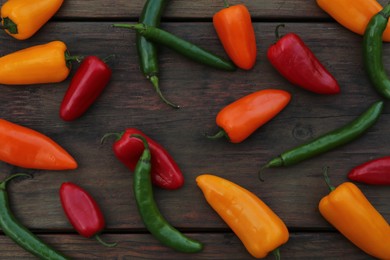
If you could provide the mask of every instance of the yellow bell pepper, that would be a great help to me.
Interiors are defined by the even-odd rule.
[[[267,205],[251,192],[232,182],[217,176],[208,174],[197,176],[196,180],[197,184],[202,191],[207,201],[210,205],[221,217],[243,243],[247,250],[253,257],[260,258],[265,258],[270,251],[278,252],[278,248],[283,244],[287,242],[289,237],[289,233],[287,228],[283,222]]]
[[[22,40],[29,38],[33,35],[58,11],[62,4],[64,0],[9,0],[2,5],[1,9],[1,13],[2,23],[3,27],[8,34],[17,39]]]
[[[317,0],[317,4],[340,24],[353,32],[358,34],[363,35],[368,24],[371,18],[383,9],[380,3],[375,0]],[[388,26],[383,34],[383,41],[390,42],[390,27]]]
[[[0,84],[13,85],[53,83],[63,81],[70,74],[70,64],[68,64],[69,59],[66,58],[67,47],[62,41],[54,41],[46,44],[38,45],[17,51],[4,56],[0,58]]]
[[[331,193],[320,200],[319,207],[320,212],[325,219],[354,244],[368,254],[377,258],[384,259],[390,259],[390,226],[380,213],[372,205],[357,186],[350,182],[345,182],[336,188],[329,186],[332,190]]]

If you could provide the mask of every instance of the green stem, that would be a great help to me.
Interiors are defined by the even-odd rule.
[[[103,144],[106,138],[112,136],[116,136],[116,141],[117,141],[123,136],[123,132],[121,133],[106,133],[101,139],[101,144]]]
[[[103,62],[106,63],[112,59],[116,58],[116,55],[115,54],[111,54],[102,59]]]
[[[162,100],[167,104],[172,107],[176,109],[180,108],[181,107],[171,102],[164,97],[159,87],[159,80],[157,76],[151,76],[149,79],[154,87],[155,90],[161,99]]]
[[[281,258],[280,252],[279,248],[275,248],[277,249],[273,250],[273,254],[274,254],[276,260],[280,260]]]
[[[331,191],[335,190],[335,187],[331,185],[330,179],[328,175],[328,168],[330,167],[324,167],[323,176],[324,174],[325,181],[328,186],[330,190]]]
[[[284,24],[280,24],[276,26],[275,32],[275,36],[277,41],[281,38],[279,32],[279,28],[281,27],[285,27],[285,25]]]
[[[98,234],[97,234],[94,236],[97,241],[103,245],[107,247],[113,247],[117,246],[117,243],[116,242],[112,243],[108,243],[102,240]]]
[[[139,24],[114,24],[112,25],[113,27],[124,28],[130,29],[137,30],[137,31],[146,29],[146,25],[141,23],[137,23]]]
[[[206,134],[206,137],[210,139],[217,139],[225,137],[229,139],[229,138],[227,134],[224,130],[221,129],[221,130],[214,135],[210,135],[212,136]]]
[[[15,24],[12,20],[7,17],[3,18],[3,26],[2,24],[1,29],[9,30],[7,31],[12,34],[16,34],[18,33],[18,29],[17,24]]]
[[[22,176],[31,178],[31,175],[30,174],[22,173],[16,173],[18,174],[14,174],[8,177],[0,183],[0,189],[5,189],[8,182],[13,179],[17,177],[21,177]]]
[[[230,5],[228,1],[226,0],[224,0],[224,4],[225,8],[228,8]]]

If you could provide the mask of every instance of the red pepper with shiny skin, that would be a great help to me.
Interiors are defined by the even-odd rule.
[[[368,161],[353,168],[348,174],[348,178],[353,181],[376,185],[390,185],[390,156],[386,156]]]
[[[112,71],[108,65],[101,59],[95,56],[88,56],[83,60],[72,79],[69,87],[62,101],[60,109],[60,117],[66,121],[71,121],[76,119],[83,115],[87,110],[101,94],[107,85],[112,75]]]
[[[82,188],[75,184],[70,182],[66,182],[61,185],[60,190],[60,198],[63,209],[69,221],[78,233],[84,237],[89,238],[93,236],[101,243],[106,246],[111,247],[116,245],[116,243],[109,244],[101,240],[98,233],[101,233],[105,226],[105,220],[101,210],[96,202],[89,193]]]
[[[143,152],[144,148],[142,141],[138,138],[130,137],[134,134],[138,134],[145,137],[150,147],[152,157],[151,162],[152,165],[151,174],[152,183],[157,186],[164,189],[169,189],[171,190],[180,188],[184,183],[184,179],[183,174],[171,155],[160,144],[153,140],[141,131],[135,128],[129,128],[123,133],[110,133],[105,135],[102,139],[102,141],[107,137],[111,135],[116,135],[117,139],[113,145],[113,150],[117,158],[133,172],[139,159]]]
[[[333,76],[321,63],[313,53],[298,35],[294,33],[289,33],[279,38],[278,28],[280,27],[279,25],[276,29],[277,42],[269,47],[267,52],[267,56],[271,64],[275,67],[278,72],[293,84],[315,93],[320,94],[336,94],[340,92],[340,88],[338,82]]]

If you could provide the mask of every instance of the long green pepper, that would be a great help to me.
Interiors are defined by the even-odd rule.
[[[385,98],[390,99],[390,81],[384,68],[382,56],[382,46],[383,48],[382,37],[383,33],[387,26],[390,14],[390,4],[388,4],[377,14],[372,17],[366,28],[363,39],[363,53],[365,68],[368,75],[375,89]]]
[[[325,134],[305,144],[296,147],[281,154],[277,157],[269,161],[263,168],[268,168],[286,166],[294,165],[302,161],[323,153],[335,148],[343,145],[355,139],[360,136],[375,123],[381,114],[384,105],[383,101],[378,101],[373,104],[363,113],[359,117],[342,127]]]
[[[151,155],[147,141],[143,136],[135,134],[131,136],[141,139],[144,145],[144,150],[136,166],[134,174],[133,188],[138,210],[146,227],[153,236],[163,244],[177,251],[188,253],[195,253],[200,251],[203,249],[203,245],[199,242],[187,237],[168,223],[166,219],[161,214],[154,199],[153,190],[150,174],[151,168]]]
[[[151,42],[137,32],[137,49],[139,58],[140,68],[146,78],[150,80],[160,98],[167,104],[175,108],[180,108],[168,100],[164,97],[160,89],[159,84],[159,77],[158,52],[155,43]],[[147,0],[144,6],[140,17],[139,22],[151,26],[159,27],[160,23],[161,16],[166,5],[167,1],[165,0]]]
[[[149,40],[166,46],[177,52],[182,55],[190,59],[209,66],[215,68],[230,71],[236,70],[236,66],[230,61],[224,59],[198,46],[159,28],[153,26],[149,26],[145,24],[140,23],[138,24],[115,24],[112,26],[116,27],[132,29]]]
[[[17,220],[10,210],[8,196],[6,188],[8,182],[13,179],[20,176],[30,176],[26,174],[14,174],[6,179],[0,183],[0,227],[4,233],[25,250],[42,259],[53,260],[63,260],[68,259],[60,253],[53,249],[47,245],[37,237]]]

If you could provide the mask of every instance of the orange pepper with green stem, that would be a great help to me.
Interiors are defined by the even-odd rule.
[[[368,200],[357,186],[350,182],[346,182],[340,185],[336,188],[330,185],[329,179],[325,172],[326,180],[331,191],[330,194],[322,198],[319,204],[319,210],[323,217],[348,239],[354,244],[368,254],[377,258],[384,259],[390,259],[390,227],[388,223],[383,217]]]
[[[226,136],[232,143],[240,143],[252,134],[257,129],[269,121],[279,113],[289,102],[291,98],[291,94],[283,90],[271,89],[265,89],[253,93],[243,97],[223,108],[218,114],[216,118],[216,122],[219,127],[222,128],[218,133],[212,136],[206,136],[211,139],[214,139]]]
[[[58,41],[54,41],[46,44],[38,45],[34,46],[11,53],[0,58],[0,84],[11,85],[36,84],[61,82],[66,79],[70,72],[71,64],[72,59],[80,61],[81,57],[77,57],[69,56],[65,43]]]
[[[340,24],[355,33],[360,35],[364,35],[365,30],[371,18],[383,9],[380,3],[375,0],[316,0],[318,5],[333,18]],[[383,34],[383,40],[390,43],[390,27],[388,26]]]
[[[275,256],[279,259],[279,247],[287,242],[289,237],[288,229],[284,223],[263,201],[250,191],[232,182],[218,176],[207,174],[197,176],[196,180],[197,184],[202,191],[207,201],[238,237],[252,256],[258,258],[263,258],[267,256],[269,252],[274,252]]]
[[[235,64],[238,67],[245,70],[250,70],[255,65],[257,53],[256,41],[255,34],[250,14],[246,6],[241,4],[230,6],[227,0],[224,0],[225,4],[225,8],[213,15],[213,24],[219,38],[225,50],[230,58]]]
[[[6,33],[17,39],[22,40],[29,38],[32,36],[58,11],[62,4],[63,0],[9,0],[3,4],[1,8],[2,28],[5,29]]]

